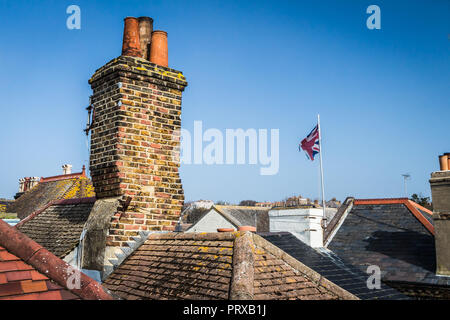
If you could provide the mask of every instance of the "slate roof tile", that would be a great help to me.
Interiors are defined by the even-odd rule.
[[[434,233],[430,211],[406,199],[373,199],[369,200],[356,200],[353,207],[331,240],[328,248],[363,271],[370,265],[376,265],[380,267],[383,281],[407,294],[411,294],[412,288],[416,287],[416,293],[420,296],[419,291],[425,292],[427,287],[438,284],[442,287],[440,291],[446,291],[445,295],[450,298],[450,277],[440,277],[435,275],[436,265]],[[423,299],[431,296],[421,296]]]
[[[368,275],[364,272],[345,261],[332,252],[325,250],[316,250],[307,245],[290,233],[286,232],[279,232],[275,233],[261,233],[259,235],[284,251],[307,266],[311,268],[338,285],[361,299],[403,299],[407,298],[397,291],[383,284],[381,290],[369,290],[366,283]]]
[[[16,228],[57,256],[63,258],[77,246],[84,226],[88,218],[96,198],[85,198],[79,199],[60,200],[52,203],[41,211],[31,215],[16,225]]]

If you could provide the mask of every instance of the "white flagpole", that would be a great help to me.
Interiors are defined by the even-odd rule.
[[[324,190],[323,170],[322,156],[323,148],[322,143],[322,139],[320,121],[320,116],[318,113],[318,127],[319,137],[320,157],[320,167],[321,179],[322,195],[323,215],[323,219],[326,219],[326,215],[325,212],[326,208]]]

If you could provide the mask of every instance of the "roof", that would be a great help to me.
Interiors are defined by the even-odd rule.
[[[82,231],[91,211],[96,199],[94,198],[83,198],[81,199],[72,199],[52,201],[43,208],[33,213],[16,225],[16,228],[57,256],[63,258],[69,253],[78,245]]]
[[[2,199],[0,199],[0,213],[7,212],[9,212],[9,208],[14,202],[14,200]]]
[[[74,174],[43,178],[41,180],[36,186],[26,192],[17,199],[8,207],[8,211],[17,214],[20,219],[26,218],[27,216],[43,207],[52,201],[62,199],[66,199],[87,197],[91,197],[95,196],[94,189],[91,180],[81,174]]]
[[[353,206],[346,216],[341,218],[341,222],[335,225],[334,235],[330,238],[328,248],[354,265],[364,270],[370,265],[376,265],[380,267],[383,281],[396,282],[415,283],[445,286],[450,286],[450,277],[440,277],[435,275],[436,263],[434,233],[434,228],[430,221],[430,211],[405,198],[397,199],[370,199],[354,200]]]
[[[109,300],[113,298],[102,286],[81,272],[80,275],[79,288],[70,289],[68,285],[73,274],[73,269],[65,262],[55,256],[38,244],[21,233],[16,229],[7,225],[6,223],[0,220],[0,300],[67,300],[96,299]]]
[[[358,268],[345,261],[329,250],[323,249],[315,249],[304,243],[292,234],[288,232],[272,232],[258,234],[262,237],[284,251],[291,256],[317,272],[339,286],[361,299],[403,299],[407,298],[399,292],[381,283],[381,289],[373,290],[367,288],[367,282],[368,274],[362,271]]]
[[[268,214],[269,208],[248,206],[229,206],[215,205],[213,208],[233,224],[237,227],[242,226],[251,226],[256,227],[259,232],[269,232],[269,218]]]
[[[357,299],[356,297],[328,280],[257,235],[247,232],[237,232],[233,233],[153,233],[136,249],[128,257],[104,282],[104,286],[123,299],[198,299],[203,300],[236,299]]]

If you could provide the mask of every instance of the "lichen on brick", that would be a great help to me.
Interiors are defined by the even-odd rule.
[[[179,163],[175,161],[179,146],[179,132],[181,128],[181,95],[187,83],[181,72],[169,68],[158,66],[140,58],[122,56],[111,61],[96,71],[89,82],[93,90],[91,101],[95,111],[95,120],[92,127],[90,169],[96,196],[100,199],[119,196],[125,199],[131,196],[131,202],[124,213],[143,214],[138,220],[127,218],[123,215],[111,225],[110,234],[118,235],[110,241],[122,245],[124,241],[122,237],[129,237],[131,233],[125,230],[144,230],[167,231],[173,230],[178,219],[184,200],[184,195],[178,169]]]

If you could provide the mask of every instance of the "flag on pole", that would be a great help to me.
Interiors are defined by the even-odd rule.
[[[320,140],[319,129],[319,125],[316,125],[306,138],[302,140],[300,145],[299,146],[299,151],[304,150],[308,158],[312,161],[314,161],[315,156],[320,152]]]

